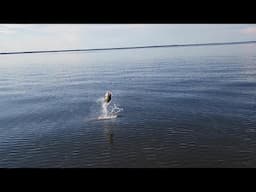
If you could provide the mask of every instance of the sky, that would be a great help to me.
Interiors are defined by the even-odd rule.
[[[15,51],[47,50],[70,49],[77,49],[118,47],[135,46],[157,45],[174,44],[206,43],[219,42],[224,42],[245,41],[256,40],[256,24],[0,24],[0,52]]]

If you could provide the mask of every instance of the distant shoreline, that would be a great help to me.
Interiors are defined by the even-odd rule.
[[[57,50],[50,50],[32,51],[24,51],[4,52],[0,52],[0,55],[15,54],[23,54],[40,53],[44,53],[63,52],[69,52],[90,51],[96,51],[109,50],[113,50],[132,49],[139,49],[152,48],[156,48],[173,47],[198,46],[204,46],[221,45],[225,45],[244,44],[249,44],[256,43],[256,41],[243,41],[241,42],[228,42],[210,43],[192,44],[180,44],[162,45],[157,45],[141,46],[125,47],[107,48],[102,48],[84,49],[75,49]]]

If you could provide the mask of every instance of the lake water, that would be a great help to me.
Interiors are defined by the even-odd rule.
[[[256,44],[236,45],[202,46],[100,51],[88,52],[52,53],[12,55],[0,55],[0,167],[97,167],[256,167]],[[113,94],[111,105],[115,104],[123,109],[118,118],[107,120],[96,120],[101,111],[101,105],[96,101],[103,96],[107,90],[111,90]]]

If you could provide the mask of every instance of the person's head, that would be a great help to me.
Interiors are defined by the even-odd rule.
[[[112,94],[110,91],[107,91],[105,94],[105,100],[106,102],[110,102]]]

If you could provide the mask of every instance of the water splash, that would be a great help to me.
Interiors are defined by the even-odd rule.
[[[123,108],[118,107],[116,104],[111,105],[110,106],[111,102],[108,103],[104,102],[104,98],[101,98],[96,101],[101,104],[101,113],[99,117],[97,118],[100,119],[109,119],[116,118],[121,111],[123,111]]]

